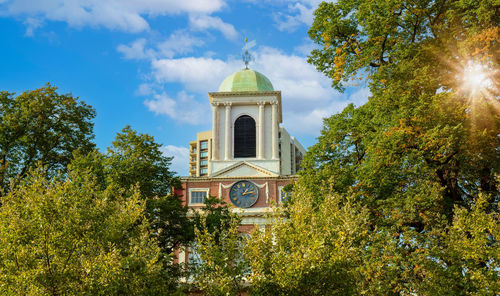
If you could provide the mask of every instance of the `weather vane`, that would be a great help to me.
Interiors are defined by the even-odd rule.
[[[250,53],[249,50],[252,48],[256,45],[256,41],[254,40],[253,40],[249,42],[247,38],[245,38],[245,44],[242,50],[242,60],[244,61],[245,65],[245,69],[248,69],[248,65],[250,61],[253,61],[253,57]]]

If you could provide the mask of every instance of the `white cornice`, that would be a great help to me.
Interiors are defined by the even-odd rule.
[[[258,103],[254,100],[248,100],[249,97],[256,98],[261,101],[267,101],[262,97],[276,97],[278,104],[278,122],[282,124],[282,112],[281,91],[258,91],[254,92],[250,91],[244,92],[208,92],[209,99],[211,104],[223,103],[227,102],[227,99],[231,98],[231,102],[234,104]]]
[[[252,168],[259,172],[263,173],[269,177],[278,177],[279,175],[275,173],[260,167],[256,165],[249,162],[244,161],[240,161],[230,166],[211,175],[212,178],[217,178],[217,176],[220,176],[225,174],[239,167],[243,166],[247,166]]]

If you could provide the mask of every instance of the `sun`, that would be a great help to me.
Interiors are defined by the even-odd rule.
[[[465,98],[468,106],[466,110],[473,125],[484,126],[486,124],[490,125],[500,114],[500,101],[498,77],[498,70],[492,66],[494,63],[482,63],[478,61],[466,61],[461,68],[457,68],[457,81],[459,85],[459,91]]]
[[[463,82],[462,89],[467,92],[474,96],[484,94],[490,91],[494,87],[492,77],[492,71],[482,64],[473,62],[470,61],[464,68],[463,73]]]

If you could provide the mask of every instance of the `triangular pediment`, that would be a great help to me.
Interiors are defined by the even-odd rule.
[[[279,175],[266,169],[245,161],[241,161],[234,164],[213,174],[212,177],[217,178],[243,177],[278,177]]]

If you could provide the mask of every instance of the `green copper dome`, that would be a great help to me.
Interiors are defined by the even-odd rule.
[[[248,69],[243,69],[228,76],[222,83],[219,88],[219,92],[233,92],[256,91],[274,91],[272,84],[268,78],[262,74],[256,71]]]

